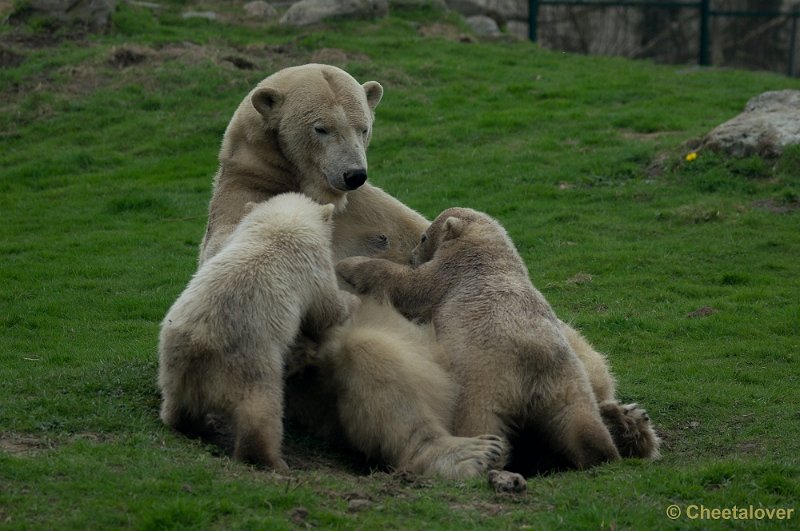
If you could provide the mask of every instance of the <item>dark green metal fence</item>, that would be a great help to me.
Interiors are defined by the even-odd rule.
[[[723,17],[771,18],[786,17],[791,20],[790,25],[790,36],[786,75],[796,76],[795,54],[798,20],[800,16],[800,7],[796,7],[792,12],[788,12],[764,10],[719,10],[711,9],[711,0],[677,0],[673,1],[617,0],[529,0],[529,37],[531,41],[537,42],[538,18],[540,6],[569,6],[606,8],[613,7],[659,8],[673,10],[692,9],[698,11],[699,21],[698,64],[706,66],[711,64],[710,41],[710,22],[712,18]]]

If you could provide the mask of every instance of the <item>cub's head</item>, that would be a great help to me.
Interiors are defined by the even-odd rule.
[[[457,245],[459,240],[468,232],[475,232],[470,229],[476,224],[484,225],[488,223],[493,224],[493,220],[484,214],[465,208],[451,208],[444,211],[436,218],[422,235],[418,244],[412,251],[411,261],[414,266],[430,261],[438,250]]]
[[[298,234],[304,231],[320,235],[327,240],[331,239],[333,227],[333,216],[335,208],[333,204],[320,205],[303,194],[290,192],[277,195],[263,202],[247,202],[243,208],[244,217],[238,226],[250,226],[255,230],[265,230],[269,231],[280,230],[287,227]]]
[[[341,202],[347,192],[358,188],[367,181],[367,148],[371,137],[375,109],[383,96],[383,89],[379,83],[372,81],[361,84],[343,70],[327,65],[309,64],[282,70],[261,82],[250,96],[251,105],[260,115],[266,130],[274,132],[283,156],[295,167],[301,190],[321,203]]]

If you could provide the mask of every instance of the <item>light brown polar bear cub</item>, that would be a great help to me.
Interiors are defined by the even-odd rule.
[[[433,323],[438,340],[447,351],[460,389],[454,420],[454,434],[465,436],[487,433],[509,437],[517,427],[534,424],[572,467],[584,468],[617,459],[620,455],[603,421],[584,366],[564,336],[560,322],[543,296],[530,282],[527,269],[504,229],[489,216],[469,209],[452,208],[445,211],[431,224],[412,253],[412,268],[380,259],[348,258],[338,263],[337,272],[360,292],[386,297],[403,313]]]
[[[212,258],[204,262],[165,317],[160,334],[160,361],[158,382],[163,396],[161,419],[169,426],[188,433],[200,434],[211,419],[221,419],[233,432],[235,458],[280,469],[287,468],[280,453],[283,432],[284,370],[289,350],[301,328],[323,333],[346,320],[358,303],[356,297],[338,289],[333,267],[331,245],[333,205],[321,206],[302,194],[286,193],[259,204],[248,204],[249,213],[244,217],[221,250]]]
[[[335,259],[356,255],[376,256],[407,263],[412,248],[429,223],[420,215],[368,182],[366,152],[372,134],[374,111],[384,94],[381,85],[373,80],[361,84],[343,70],[328,65],[310,64],[280,70],[263,80],[241,101],[224,134],[209,212],[207,230],[200,252],[200,264],[210,261],[220,250],[243,218],[247,202],[259,202],[284,192],[300,192],[322,203],[335,202],[333,248]],[[464,438],[452,436],[441,413],[449,409],[440,403],[449,393],[430,393],[451,379],[442,365],[430,361],[435,347],[425,326],[416,328],[388,305],[369,304],[368,309],[357,311],[341,339],[332,374],[314,366],[286,380],[286,414],[313,434],[341,442],[394,468],[419,474],[458,478],[481,475],[505,453],[505,443],[496,436]],[[305,326],[292,349],[303,354],[316,347],[317,331]],[[253,306],[251,319],[257,319],[262,310]]]

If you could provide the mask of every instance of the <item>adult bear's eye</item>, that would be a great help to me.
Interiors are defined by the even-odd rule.
[[[322,135],[326,135],[328,134],[328,130],[325,128],[321,126],[315,126],[314,129],[317,134]]]
[[[425,243],[427,240],[427,236],[426,234],[422,234],[420,242],[423,243]]]

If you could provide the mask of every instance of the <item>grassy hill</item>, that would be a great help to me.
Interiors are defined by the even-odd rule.
[[[0,27],[0,332],[0,528],[284,528],[309,526],[347,528],[665,528],[742,526],[741,520],[691,520],[692,508],[796,508],[800,493],[800,213],[800,148],[791,149],[779,160],[732,160],[702,151],[694,162],[683,158],[707,131],[741,111],[748,98],[770,89],[800,88],[800,81],[771,74],[653,64],[544,51],[529,43],[468,39],[455,17],[430,10],[396,10],[387,20],[338,23],[295,31],[242,19],[234,2],[224,2],[219,22],[180,18],[183,1],[152,10],[121,3],[107,35],[78,37],[41,19]],[[363,82],[374,78],[385,86],[370,154],[370,180],[430,218],[456,204],[486,211],[504,223],[529,267],[532,278],[562,318],[576,325],[609,358],[618,377],[621,399],[646,406],[664,439],[663,459],[655,463],[629,460],[590,470],[530,478],[527,495],[498,496],[481,480],[458,482],[414,478],[369,468],[361,461],[292,430],[286,444],[291,474],[279,476],[236,463],[166,429],[159,423],[155,382],[158,324],[195,269],[221,136],[237,104],[255,83],[278,68],[311,61],[337,63]],[[666,517],[670,504],[684,511],[676,521]],[[781,525],[765,518],[746,525]]]

